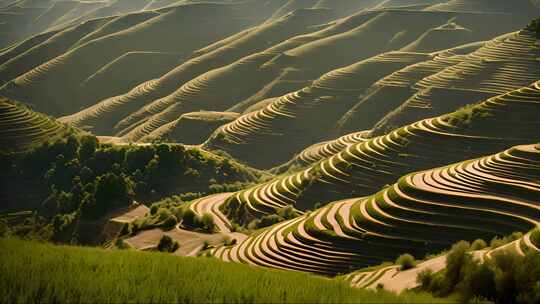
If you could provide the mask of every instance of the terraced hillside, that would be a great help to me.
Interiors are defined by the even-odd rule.
[[[29,0],[0,0],[0,238],[15,236],[53,242],[170,253],[177,256],[212,257],[222,261],[326,276],[324,280],[368,290],[384,301],[388,290],[419,300],[425,293],[500,303],[539,302],[540,257],[540,0]],[[230,289],[232,295],[212,295],[215,280],[190,291],[211,290],[195,302],[259,301]],[[137,294],[159,301],[161,290],[137,290]],[[34,279],[13,272],[9,280],[34,284]],[[53,288],[51,298],[63,298],[66,290]],[[463,262],[450,265],[459,248]],[[8,298],[18,292],[8,283]],[[493,291],[479,295],[477,288]],[[335,296],[320,301],[337,302]]]
[[[521,31],[502,36],[486,43],[485,46],[466,56],[465,60],[444,69],[417,82],[412,87],[418,91],[393,112],[384,117],[374,128],[373,135],[379,135],[398,127],[425,117],[434,116],[451,111],[468,103],[517,89],[535,81],[540,78],[540,66],[537,60],[540,49],[536,32],[526,29]]]
[[[92,19],[109,16],[119,15],[142,10],[153,0],[96,0],[74,1],[47,0],[45,1],[4,1],[4,3],[0,3],[0,14],[2,17],[4,27],[0,36],[0,48],[8,46],[12,43],[23,40],[28,37],[47,31],[60,29]],[[165,6],[164,4],[154,7],[157,8]]]
[[[1,91],[3,95],[34,104],[38,109],[57,116],[70,115],[85,109],[69,119],[76,124],[90,126],[100,135],[125,135],[128,140],[138,140],[183,114],[197,110],[218,111],[233,109],[238,112],[259,101],[299,89],[328,71],[351,64],[389,50],[399,49],[417,43],[422,51],[434,51],[455,44],[487,39],[499,34],[520,28],[532,12],[510,11],[505,15],[492,12],[482,13],[464,10],[448,12],[421,10],[439,1],[423,1],[424,6],[413,6],[421,1],[387,1],[383,3],[372,1],[276,1],[269,2],[254,0],[247,4],[220,3],[211,5],[199,3],[176,4],[162,9],[138,12],[116,17],[92,19],[85,23],[100,23],[95,27],[80,35],[81,25],[55,29],[60,31],[48,39],[63,37],[68,40],[61,44],[60,50],[51,48],[38,37],[25,43],[34,48],[17,50],[0,68],[0,79],[7,83]],[[125,55],[134,52],[178,53],[178,62],[167,61],[165,65],[148,66],[148,75],[130,78],[132,67],[120,63]],[[206,88],[204,79],[210,74],[225,73],[226,67],[238,66],[247,60],[246,56],[263,56],[260,51],[269,56],[260,65],[261,69],[246,69],[232,74],[238,81],[212,83]],[[130,75],[129,79],[122,79],[108,86],[105,78],[98,87],[88,84],[87,80],[103,74],[104,68],[112,75]],[[186,34],[174,35],[170,34],[171,28],[186,28],[185,22],[197,22],[199,34],[192,37]],[[241,83],[253,79],[259,79],[246,91]],[[228,95],[218,101],[212,99],[216,92]],[[190,98],[192,108],[184,106],[187,94],[193,94]],[[372,8],[378,5],[376,9],[360,11],[348,17],[340,18],[361,9]],[[87,107],[100,105],[99,115]],[[190,10],[193,19],[179,18]],[[369,47],[356,47],[366,40],[370,41]],[[68,29],[75,35],[66,38]],[[217,27],[220,31],[210,31],[210,27]],[[467,32],[455,36],[453,32]],[[192,84],[201,82],[202,88]],[[289,15],[290,9],[299,9]],[[203,20],[213,20],[211,25]]]
[[[540,205],[535,201],[540,193],[540,145],[515,146],[500,153],[431,170],[410,174],[400,178],[398,182],[371,196],[337,201],[295,219],[283,222],[256,233],[244,241],[232,247],[221,247],[213,251],[215,256],[224,260],[256,265],[326,274],[343,273],[369,265],[377,265],[384,261],[393,260],[400,254],[407,252],[419,257],[431,252],[439,252],[459,240],[491,239],[495,236],[508,235],[515,231],[528,231],[540,225]],[[530,242],[520,241],[513,245],[527,247]]]
[[[214,130],[222,125],[232,121],[238,118],[239,114],[234,112],[222,112],[200,111],[183,114],[177,119],[167,124],[162,126],[143,137],[140,141],[145,142],[161,141],[178,142],[186,144],[198,144],[205,140]]]
[[[34,146],[38,145],[44,141],[66,135],[75,131],[71,128],[54,120],[54,118],[35,112],[21,104],[4,98],[0,98],[0,152],[6,153],[11,152],[22,152]]]
[[[489,11],[498,12],[517,11],[528,12],[533,11],[538,8],[534,1],[525,0],[520,1],[510,2],[502,0],[451,0],[444,3],[437,4],[427,8],[428,10],[457,11],[463,10],[472,11]]]
[[[240,111],[266,97],[270,97],[297,89],[328,71],[377,54],[388,49],[399,49],[415,39],[433,26],[444,24],[453,17],[473,27],[477,40],[481,37],[492,37],[493,31],[488,34],[478,24],[474,24],[475,20],[482,19],[489,23],[489,16],[473,16],[467,13],[458,14],[454,13],[432,13],[412,11],[381,11],[357,15],[348,20],[354,28],[345,32],[339,29],[334,29],[338,25],[304,36],[293,45],[286,42],[270,48],[266,52],[274,53],[279,51],[282,55],[277,57],[270,57],[259,70],[248,70],[234,75],[235,82],[229,85],[236,88],[243,88],[243,81],[264,78],[257,84],[250,84],[250,95],[239,89],[231,91],[235,95],[229,96],[230,92],[223,98],[224,104],[213,104],[201,103],[200,107],[209,110],[219,110],[223,106],[233,106],[229,110]],[[144,116],[140,117],[140,111],[124,120],[116,127],[119,135],[125,135],[130,140],[137,140],[160,125],[170,122],[170,118],[182,114],[184,106],[183,96],[187,86],[192,86],[191,80],[177,92],[157,100],[150,104],[151,109],[146,115],[157,113],[156,117],[149,118],[146,122]],[[209,84],[209,88],[199,88],[201,99],[208,100],[217,86]],[[391,40],[393,36],[404,30],[401,26],[397,27],[396,19],[402,19],[402,24],[407,24],[409,27],[400,39]],[[363,39],[370,41],[370,47],[358,49],[354,46]],[[383,26],[388,32],[381,33],[375,29]],[[434,50],[439,47],[434,43],[430,45]],[[420,24],[419,17],[426,22]],[[239,64],[243,59],[234,64]],[[335,56],[329,54],[340,54]]]
[[[373,135],[380,135],[399,127],[423,118],[442,114],[482,99],[516,89],[534,81],[540,77],[536,58],[539,51],[536,33],[528,29],[507,34],[492,40],[474,51],[478,44],[467,45],[434,54],[434,59],[409,66],[378,81],[371,89],[371,93],[361,99],[338,123],[341,132],[349,132],[358,128],[374,128]],[[372,114],[380,107],[394,110],[376,112],[379,123],[372,120],[365,122],[364,113]]]
[[[131,51],[175,52],[186,55],[215,41],[246,28],[258,20],[254,11],[258,8],[253,5],[243,4],[196,3],[169,7],[156,11],[146,12],[114,18],[105,25],[108,29],[101,28],[100,33],[113,30],[109,34],[88,41],[59,56],[39,65],[14,79],[2,94],[10,96],[18,96],[21,101],[34,102],[44,108],[48,106],[48,114],[71,113],[88,104],[85,95],[79,94],[77,88],[84,80],[115,59]],[[78,102],[71,106],[67,102],[74,99]],[[154,15],[149,18],[140,18],[140,14],[147,15]],[[198,25],[196,31],[189,30],[194,24]],[[39,103],[35,102],[39,95],[44,100]]]
[[[352,132],[358,128],[371,128],[387,114],[401,105],[416,92],[414,85],[419,81],[448,67],[458,63],[464,60],[468,54],[484,45],[484,41],[478,43],[468,44],[432,53],[430,59],[406,67],[382,78],[375,83],[370,89],[368,94],[360,97],[358,101],[340,120],[337,124],[338,129],[342,133]]]
[[[371,58],[341,69],[331,71],[315,81],[308,87],[273,100],[260,110],[248,113],[219,129],[203,146],[209,149],[220,149],[226,151],[235,157],[255,166],[266,168],[280,164],[290,158],[296,152],[311,144],[324,140],[325,132],[320,130],[329,130],[336,121],[353,105],[355,98],[380,78],[403,67],[426,59],[429,55],[418,53],[412,53],[392,52]],[[267,159],[260,156],[271,147],[277,147]]]
[[[305,149],[299,153],[292,159],[288,162],[280,166],[273,169],[274,172],[279,173],[288,170],[296,170],[307,167],[319,161],[330,157],[340,152],[350,146],[368,140],[369,131],[361,131],[342,136],[336,139],[315,144]]]
[[[121,124],[128,126],[132,120],[145,118],[175,104],[176,100],[183,101],[189,96],[199,111],[204,105],[197,105],[196,100],[215,96],[216,90],[221,90],[231,83],[219,83],[228,76],[227,72],[236,73],[235,78],[243,70],[235,71],[235,67],[250,71],[267,60],[276,54],[253,54],[252,60],[246,59],[234,65],[235,61],[245,56],[265,48],[268,43],[272,44],[283,40],[291,36],[309,31],[310,27],[326,20],[325,10],[309,10],[293,13],[266,24],[246,30],[195,52],[190,59],[179,65],[161,77],[144,82],[125,94],[109,98],[88,109],[71,116],[68,121],[77,124],[91,125],[103,132],[110,132],[117,123],[122,120]],[[208,86],[207,81],[217,81],[210,89],[214,93],[203,95],[200,91]],[[169,98],[157,99],[161,96],[166,96],[171,93],[175,93]],[[229,94],[240,94],[232,90]],[[245,66],[250,60],[252,65]],[[211,71],[221,66],[219,70]],[[229,68],[223,66],[229,64]]]
[[[281,176],[273,180],[237,193],[229,199],[225,208],[231,218],[244,222],[269,213],[288,204],[292,204],[302,210],[310,209],[317,203],[373,194],[382,187],[395,181],[401,176],[408,173],[492,153],[516,145],[538,141],[537,129],[540,122],[536,114],[539,110],[540,82],[536,82],[530,86],[491,98],[483,102],[446,115],[419,121],[396,130],[384,136],[376,137],[365,142],[352,145],[338,153],[300,172]]]
[[[459,55],[477,47],[469,45],[434,53],[391,52],[327,73],[304,89],[267,102],[262,109],[245,114],[233,122],[220,128],[204,145],[210,149],[220,149],[255,166],[266,168],[280,164],[305,147],[334,135],[333,126],[337,123],[341,131],[354,132],[375,127],[371,135],[380,135],[399,127],[426,117],[434,116],[453,111],[465,105],[526,86],[540,78],[540,67],[536,59],[539,50],[535,31],[523,30],[496,38],[470,54]],[[259,153],[269,149],[276,151],[265,160]],[[290,143],[292,137],[295,144]]]
[[[55,32],[77,28],[84,24],[102,21],[106,24],[89,32],[61,43],[61,48],[48,56],[39,57],[13,58],[40,45],[49,33],[41,34],[24,42],[18,50],[4,55],[14,60],[0,71],[0,81],[6,82],[34,69],[40,65],[45,65],[37,73],[42,79],[51,74],[65,78],[63,81],[72,81],[75,85],[69,93],[57,93],[50,97],[58,104],[72,97],[84,100],[80,104],[85,105],[109,96],[113,96],[119,92],[109,92],[103,96],[89,96],[88,92],[92,92],[89,88],[79,87],[83,76],[89,77],[99,69],[98,65],[105,66],[114,59],[112,54],[118,58],[122,56],[118,52],[147,51],[174,50],[188,57],[197,57],[205,52],[189,54],[196,49],[184,50],[186,40],[195,43],[196,38],[200,39],[205,20],[217,22],[223,17],[228,17],[228,22],[221,23],[212,39],[200,44],[199,47],[204,47],[214,42],[216,38],[232,34],[224,43],[231,42],[251,32],[265,31],[278,37],[262,39],[250,42],[264,48],[276,43],[280,35],[301,34],[308,30],[302,27],[302,21],[290,25],[278,20],[295,9],[313,8],[319,11],[327,11],[324,17],[327,21],[352,13],[357,9],[367,8],[374,5],[365,1],[347,1],[347,3],[325,3],[318,1],[311,3],[304,1],[291,6],[292,1],[280,0],[270,1],[251,0],[244,4],[230,4],[230,1],[217,1],[221,7],[229,7],[212,17],[212,9],[196,0],[159,1],[141,0],[135,1],[117,0],[110,3],[96,2],[105,5],[70,22],[61,22],[70,19],[65,16],[55,19],[51,16],[47,18],[56,21],[49,29],[53,36]],[[51,60],[69,50],[73,50],[93,40],[111,34],[115,34],[133,29],[138,37],[126,40],[122,35],[101,42],[99,46],[94,45],[89,49],[107,54],[112,57],[105,56],[100,60],[93,55],[92,51],[76,52],[67,58],[47,64]],[[153,19],[176,10],[188,11],[195,6],[204,7],[204,12],[193,10],[189,13],[195,18],[183,20],[184,24],[168,24]],[[200,33],[191,37],[174,37],[168,40],[165,33],[173,28],[185,28],[189,22],[198,25]],[[143,23],[148,22],[162,29],[161,39],[157,41],[141,32]],[[70,10],[68,4],[78,5],[76,1],[70,2],[51,2],[51,10],[62,11],[62,7],[69,10],[70,15],[81,13],[76,9]],[[38,83],[28,84],[33,81],[39,82],[34,73],[24,86],[29,89],[39,90],[44,88]],[[228,49],[229,56],[250,46],[244,43],[236,50]],[[92,62],[92,65],[76,65],[77,58]],[[73,71],[68,77],[66,69],[77,70],[78,77],[74,78]],[[163,92],[164,96],[174,91],[179,85],[175,83],[175,87]],[[240,31],[248,26],[261,24],[261,27]],[[60,85],[50,82],[46,85],[52,90]],[[124,91],[135,85],[130,84],[120,88]],[[143,81],[157,76],[149,73]],[[209,50],[223,45],[217,44],[209,46]],[[125,67],[118,70],[126,73],[130,69]],[[23,94],[30,103],[33,96],[27,96]],[[276,26],[265,26],[275,22],[280,23]],[[177,39],[181,39],[184,43],[178,46]],[[46,67],[51,65],[56,66],[51,71]],[[204,71],[217,67],[209,65]],[[203,72],[199,70],[192,78]],[[62,69],[56,69],[59,64]],[[102,18],[109,15],[114,17]],[[71,109],[66,113],[73,113]],[[241,58],[237,56],[234,60]]]

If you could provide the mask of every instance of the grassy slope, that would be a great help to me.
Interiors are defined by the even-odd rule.
[[[221,262],[211,259],[180,258],[163,254],[126,251],[107,252],[101,249],[47,245],[11,239],[0,239],[0,286],[0,301],[5,302],[136,302],[181,302],[185,303],[202,302],[208,303],[215,302],[265,303],[274,302],[301,303],[305,302],[360,303],[432,303],[438,300],[422,294],[404,294],[399,297],[389,293],[368,291],[350,288],[341,282],[315,277],[307,274],[254,268],[243,265]]]

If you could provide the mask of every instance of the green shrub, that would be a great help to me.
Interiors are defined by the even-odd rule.
[[[116,240],[115,244],[116,248],[124,250],[128,249],[131,247],[122,239],[120,238]]]
[[[208,240],[205,240],[203,244],[203,246],[201,250],[203,251],[208,249],[210,248],[210,244]]]
[[[232,222],[234,223],[231,223],[231,232],[240,232],[241,228],[241,226],[236,223]]]
[[[493,238],[490,243],[490,247],[493,249],[500,247],[507,244],[511,242],[520,239],[522,236],[523,238],[523,233],[519,232],[515,232],[510,235],[502,238],[496,237]]]
[[[458,284],[457,288],[460,293],[461,301],[467,302],[475,298],[480,298],[492,301],[496,299],[495,273],[491,267],[486,263],[480,265],[477,263],[470,263],[467,267],[462,270],[463,274],[463,280]]]
[[[414,257],[412,255],[408,254],[401,254],[396,260],[396,264],[399,265],[400,265],[400,270],[405,270],[413,268],[416,266],[416,262]]]
[[[477,239],[471,244],[470,249],[472,251],[481,250],[486,248],[487,247],[487,243],[483,240],[481,239]]]
[[[451,288],[455,287],[460,281],[463,277],[462,270],[472,259],[471,255],[468,252],[470,248],[470,244],[465,241],[461,241],[452,246],[450,252],[446,255],[446,260],[445,279]],[[448,290],[449,293],[453,290]]]
[[[200,224],[199,228],[203,229],[206,232],[211,232],[215,231],[216,225],[215,227],[214,219],[212,215],[208,213],[204,213],[200,219]]]
[[[196,218],[197,216],[194,211],[188,208],[185,208],[183,213],[182,222],[183,225],[189,227],[195,227],[196,225]]]
[[[237,244],[237,239],[232,239],[228,236],[225,236],[223,240],[224,245],[227,246],[232,246]]]
[[[153,215],[157,213],[159,209],[159,205],[156,204],[152,204],[152,205],[150,209],[150,214]]]
[[[175,227],[178,221],[176,217],[172,214],[170,214],[163,222],[163,227],[169,229],[171,229]]]
[[[515,278],[514,280],[517,287],[517,294],[515,298],[517,303],[540,303],[540,253],[536,252],[529,252],[518,264],[515,270]]]
[[[258,223],[257,228],[262,228],[271,226],[282,221],[284,219],[283,218],[276,214],[272,214],[264,216],[260,219],[259,225]]]
[[[292,219],[298,216],[298,214],[295,210],[293,206],[289,205],[288,206],[281,208],[276,211],[276,214],[281,218],[285,220]]]
[[[177,207],[173,208],[172,212],[179,221],[184,218],[185,208],[180,206],[181,207]]]
[[[125,223],[122,227],[120,234],[122,236],[126,235],[130,235],[133,231],[132,232],[132,227],[131,223]]]
[[[533,230],[530,236],[530,239],[533,244],[538,248],[540,248],[540,230],[539,228],[535,228],[537,229]]]
[[[261,220],[259,219],[254,219],[254,220],[250,222],[247,226],[248,229],[251,230],[255,230],[259,228],[261,224]]]
[[[536,33],[536,37],[539,38],[540,38],[540,18],[538,18],[533,20],[532,20],[526,28],[527,29]]]
[[[424,269],[417,274],[416,281],[421,287],[422,289],[427,290],[429,291],[435,276],[435,275],[431,269]]]
[[[171,237],[167,235],[163,235],[159,242],[158,247],[157,245],[157,250],[161,252],[175,252],[179,247],[179,246],[178,242],[174,241]]]
[[[490,242],[490,247],[493,249],[500,247],[506,244],[507,244],[507,240],[503,238],[502,239],[498,237],[494,237]]]
[[[527,304],[540,303],[540,253],[531,250],[522,256],[512,251],[495,252],[492,258],[482,263],[475,259],[467,252],[471,247],[467,242],[461,241],[454,245],[447,255],[446,268],[441,274],[434,274],[426,271],[418,274],[417,281],[421,286],[422,290],[429,291],[438,296],[445,296],[452,292],[459,296],[462,302],[467,302],[474,299],[482,301],[486,300],[498,303],[510,303]],[[497,241],[504,242],[518,237],[521,233],[516,233]]]

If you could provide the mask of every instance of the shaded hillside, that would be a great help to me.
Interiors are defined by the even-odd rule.
[[[223,111],[222,106],[232,107],[228,110],[240,111],[265,98],[275,96],[298,89],[328,71],[378,54],[387,50],[404,47],[432,28],[445,24],[450,20],[466,24],[474,34],[470,36],[470,40],[491,37],[499,30],[493,27],[486,28],[484,24],[493,22],[495,15],[483,14],[410,11],[402,10],[384,10],[357,14],[322,30],[311,34],[296,37],[266,50],[265,53],[280,53],[279,56],[268,58],[266,63],[260,63],[260,70],[246,70],[229,77],[231,82],[222,85],[237,88],[233,90],[223,90],[227,95],[221,99],[221,104],[200,102],[199,109]],[[170,122],[172,118],[185,112],[183,98],[185,87],[192,85],[190,81],[174,93],[158,99],[144,108],[142,114],[138,111],[124,119],[116,127],[116,134],[125,135],[128,140],[135,141],[161,125]],[[200,89],[200,96],[211,95],[218,85],[212,84],[208,89]],[[243,83],[253,79],[263,79],[258,83],[250,84],[250,91],[245,93]],[[124,95],[116,98],[132,103],[130,96]],[[369,47],[358,47],[363,41],[370,41]],[[203,74],[191,81],[199,81],[208,75]],[[240,64],[249,57],[245,57],[231,66]],[[438,50],[435,40],[431,46],[433,50]],[[197,102],[195,98],[190,100],[191,104]],[[511,27],[508,22],[503,27]],[[157,117],[147,118],[150,114]],[[222,71],[218,69],[209,73]],[[469,41],[465,38],[461,43]],[[408,26],[403,29],[403,23]],[[251,98],[255,94],[258,98]],[[241,106],[234,104],[240,102]]]
[[[225,86],[230,89],[232,83],[241,80],[245,82],[250,81],[240,76],[252,73],[261,65],[278,54],[268,52],[259,52],[271,45],[282,41],[292,36],[317,29],[311,27],[319,23],[329,20],[327,10],[300,10],[273,21],[241,32],[200,50],[194,53],[189,60],[181,64],[159,78],[144,82],[125,94],[107,99],[97,104],[93,107],[75,114],[68,118],[70,122],[76,124],[93,125],[98,131],[110,133],[115,126],[120,130],[176,104],[182,107],[182,102],[188,98],[193,110],[171,111],[173,116],[197,110],[225,110],[232,105],[226,105],[236,101],[235,97],[240,97],[244,94],[254,94],[249,90],[245,92],[236,92],[236,90],[223,90]],[[275,75],[275,71],[269,71],[253,78],[258,88],[258,83]],[[222,104],[214,101],[221,96],[212,91],[221,90],[230,95]],[[230,79],[230,73],[234,73],[234,79]],[[202,98],[205,104],[198,104]],[[207,101],[208,97],[212,98],[211,102]],[[102,114],[96,115],[96,110]],[[209,93],[205,90],[208,85]]]
[[[443,116],[422,120],[394,131],[385,136],[378,137],[350,146],[331,157],[295,174],[284,175],[272,181],[239,192],[229,199],[226,209],[232,218],[244,221],[270,213],[288,204],[292,204],[299,209],[311,209],[316,203],[372,194],[385,185],[391,183],[404,174],[465,159],[473,158],[507,148],[514,145],[534,142],[538,140],[536,129],[540,122],[536,114],[539,106],[540,83],[536,84],[492,98],[480,103]]]
[[[140,139],[143,142],[164,141],[169,142],[177,142],[185,144],[198,144],[205,140],[217,128],[238,118],[239,114],[234,112],[214,112],[200,111],[183,114],[177,119],[160,127],[149,134]]]
[[[540,66],[536,60],[540,51],[537,38],[534,32],[529,29],[503,36],[489,42],[485,46],[470,54],[462,61],[430,76],[424,78],[412,86],[418,91],[393,112],[384,117],[374,128],[373,135],[381,135],[388,131],[425,117],[433,116],[448,112],[464,105],[460,100],[469,103],[519,88],[535,81],[540,78]]]
[[[20,41],[28,37],[48,31],[54,31],[71,26],[93,19],[139,11],[153,0],[95,0],[77,1],[51,0],[49,1],[11,1],[11,3],[4,3],[0,4],[0,12],[3,22],[3,28],[0,34],[0,48],[8,46],[12,43]],[[154,8],[165,6],[161,5]]]
[[[340,132],[355,132],[375,127],[372,136],[379,135],[420,119],[453,111],[461,107],[529,84],[540,78],[540,67],[536,60],[538,46],[535,33],[528,30],[505,35],[490,41],[472,53],[461,55],[475,49],[478,45],[469,45],[430,54],[425,53],[393,52],[377,56],[328,73],[300,91],[269,100],[262,109],[245,114],[235,121],[220,128],[203,145],[208,148],[224,150],[237,158],[257,167],[268,168],[282,163],[307,146],[335,135],[333,128],[336,123]],[[271,148],[274,152],[266,158],[259,155]]]
[[[444,3],[434,5],[428,8],[428,10],[451,11],[479,11],[483,12],[487,11],[504,13],[509,11],[526,13],[530,14],[538,9],[538,5],[533,3],[535,1],[527,0],[518,0],[510,2],[503,0],[450,0]],[[533,14],[531,17],[535,17]]]
[[[308,82],[331,70],[389,50],[406,47],[423,37],[420,50],[438,50],[452,43],[456,44],[485,39],[521,27],[514,15],[497,15],[490,13],[413,11],[419,7],[386,9],[401,4],[397,1],[387,2],[380,10],[366,11],[325,24],[340,15],[339,9],[350,5],[317,1],[310,10],[300,10],[293,14],[262,22],[265,17],[253,13],[261,3],[256,1],[250,6],[222,4],[214,6],[232,8],[215,11],[217,15],[229,17],[218,27],[224,40],[217,42],[220,32],[200,43],[196,48],[194,39],[179,36],[169,40],[163,38],[168,27],[167,16],[181,13],[186,7],[205,6],[200,4],[174,6],[156,11],[148,11],[116,17],[101,28],[90,33],[69,44],[73,49],[57,58],[46,56],[41,60],[11,58],[11,63],[4,63],[4,82],[17,76],[4,87],[1,93],[38,106],[38,95],[47,107],[41,108],[49,113],[59,115],[71,114],[85,107],[93,105],[103,96],[125,93],[98,103],[105,107],[115,104],[115,108],[101,113],[113,112],[118,114],[101,115],[98,121],[90,120],[82,123],[108,135],[132,133],[126,138],[137,140],[164,124],[173,121],[162,116],[173,116],[193,111],[193,109],[177,109],[182,102],[183,87],[203,75],[261,51],[282,56],[268,58],[262,70],[247,70],[235,77],[239,80],[261,78],[265,80],[252,86],[250,91],[225,90],[229,95],[224,103],[200,104],[196,110],[222,111],[241,103],[243,109],[268,97],[274,97],[301,88]],[[84,81],[126,53],[135,51],[167,52],[175,50],[186,61],[157,79],[150,79],[163,70],[152,69],[147,76],[128,81],[119,81],[118,85],[105,89],[101,96],[92,94],[92,86],[84,86]],[[446,40],[447,32],[463,29],[469,34]],[[362,1],[349,1],[352,10],[372,7]],[[119,64],[115,75],[128,74],[130,69]],[[193,48],[174,44],[181,40],[193,42]],[[156,39],[149,33],[161,27],[161,39]],[[20,75],[17,66],[22,64],[31,69]],[[163,117],[147,122],[148,117],[158,113]],[[77,104],[64,109],[57,108],[72,102],[77,99]],[[211,87],[208,92],[202,89],[199,96],[213,95]],[[356,48],[367,40],[371,41],[369,47]],[[451,21],[459,26],[452,28],[443,26]],[[242,15],[254,16],[249,20],[241,19]],[[147,81],[133,88],[132,83]],[[231,87],[240,88],[239,81]],[[49,105],[57,105],[55,112]],[[211,15],[210,10],[205,8],[205,13]],[[272,9],[279,9],[276,2]],[[96,57],[95,52],[103,55]]]
[[[326,274],[344,273],[354,269],[393,260],[405,252],[421,258],[430,252],[440,252],[459,240],[473,240],[479,238],[489,240],[496,236],[508,235],[515,231],[528,231],[540,225],[540,207],[534,200],[540,193],[540,145],[518,146],[491,156],[413,174],[402,177],[398,182],[371,196],[344,200],[329,204],[325,207],[258,232],[234,247],[222,247],[214,251],[214,255],[226,261],[241,262],[256,265]]]
[[[127,28],[88,42],[38,66],[7,84],[2,94],[9,96],[16,96],[25,101],[31,103],[51,114],[71,113],[77,110],[82,106],[88,105],[83,96],[77,94],[77,88],[83,81],[109,62],[131,51],[177,52],[187,54],[235,32],[239,31],[250,25],[255,21],[244,17],[257,8],[246,4],[213,4],[209,3],[181,5],[163,9],[155,16],[145,21],[139,21],[136,26],[131,25]],[[42,101],[37,104],[38,95]],[[197,30],[193,31],[194,23]]]
[[[77,132],[66,125],[58,122],[53,118],[33,111],[22,104],[0,97],[0,153],[23,152],[37,146],[46,141],[63,136]]]
[[[179,5],[187,6],[205,1],[176,1],[173,3],[169,3],[169,7],[155,11],[146,11],[127,14],[122,14],[114,18],[101,28],[99,28],[76,41],[66,42],[61,46],[75,48],[100,37],[110,34],[116,33],[134,27],[150,18],[155,16],[160,13],[165,13],[170,10]],[[251,0],[248,5],[226,5],[232,8],[229,10],[223,10],[218,14],[222,17],[228,16],[231,20],[227,23],[221,24],[220,30],[230,29],[228,34],[234,34],[242,28],[234,28],[234,21],[241,22],[233,19],[242,19],[245,25],[257,25],[266,19],[274,10],[278,9],[286,1],[277,0],[270,3],[256,0]],[[33,68],[41,64],[45,63],[54,57],[40,59],[19,59],[7,66],[0,74],[0,79],[4,82],[23,74],[30,69],[17,68],[22,65]],[[157,51],[155,42],[146,38],[139,33],[137,38],[142,41],[137,45],[125,45],[133,51]],[[93,92],[87,89],[74,87],[72,94],[76,94],[78,99],[86,99],[91,98],[86,102],[94,102],[103,98],[100,96],[87,96],[89,92]],[[163,43],[168,44],[169,49],[179,52],[185,52],[184,56],[189,56],[191,52],[175,48],[174,40],[166,39],[162,37]],[[126,41],[117,39],[112,39],[104,43],[109,45],[104,48],[115,48],[118,46],[112,44],[126,43]],[[194,19],[194,23],[200,23],[199,28],[203,26],[205,17],[205,13],[198,12],[192,12],[200,17],[199,20]],[[259,40],[261,47],[265,48],[268,44],[272,44],[272,40]],[[171,29],[164,24],[158,24],[154,27],[163,27],[163,33]],[[238,38],[250,31],[242,32],[232,36]],[[276,18],[280,18],[291,11],[286,11],[282,14],[276,15]],[[294,29],[283,26],[282,29],[286,29],[283,34]],[[91,54],[86,53],[79,56],[92,58]],[[119,70],[126,74],[130,70],[124,68]],[[119,88],[124,92],[133,86]],[[329,21],[331,16],[335,17],[338,15],[332,14],[325,17]],[[144,80],[152,79],[153,77],[150,73]],[[180,28],[184,27],[188,24],[180,24]],[[39,63],[31,65],[29,61]],[[210,9],[205,12],[211,15]],[[158,8],[151,5],[152,10]],[[189,39],[184,36],[184,42]],[[98,16],[93,16],[95,21]],[[90,74],[91,70],[84,73]],[[228,1],[220,1],[225,4]],[[293,25],[294,28],[300,24]],[[207,43],[215,42],[209,40]],[[113,94],[105,96],[115,96]],[[57,96],[57,98],[62,98],[62,96]],[[69,61],[66,65],[70,66]],[[206,46],[204,44],[199,47]],[[144,8],[149,10],[149,7]],[[183,21],[188,23],[188,20]],[[79,24],[75,22],[74,25]],[[96,60],[95,58],[90,60]]]
[[[377,80],[391,73],[404,67],[429,58],[428,54],[395,52],[380,55],[340,69],[335,70],[324,75],[307,87],[299,91],[288,94],[273,100],[266,106],[260,110],[248,113],[217,130],[209,140],[204,143],[205,148],[225,150],[233,156],[257,167],[268,168],[278,165],[291,158],[293,154],[314,143],[324,140],[327,135],[326,130],[330,130],[337,120],[354,105],[357,96],[361,94]],[[274,151],[265,158],[264,152],[270,149]]]

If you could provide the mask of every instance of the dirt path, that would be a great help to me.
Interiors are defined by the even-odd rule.
[[[207,234],[185,230],[177,227],[168,231],[165,231],[159,228],[143,231],[134,236],[127,239],[124,241],[138,250],[149,250],[157,247],[161,238],[166,234],[179,243],[180,247],[175,253],[176,255],[189,256],[196,256],[197,254],[203,247],[206,241],[211,246],[222,245],[225,237],[232,239],[236,239],[238,243],[239,243],[246,239],[246,235],[239,233],[221,233]]]
[[[221,193],[214,195],[208,196],[198,200],[191,205],[193,211],[202,216],[203,214],[207,213],[213,216],[215,224],[220,232],[227,233],[231,232],[230,228],[232,227],[230,222],[227,218],[218,208],[234,193]]]

